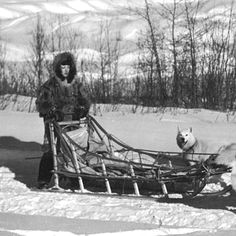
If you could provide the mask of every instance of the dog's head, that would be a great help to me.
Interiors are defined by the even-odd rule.
[[[189,148],[193,147],[196,141],[196,139],[192,132],[192,128],[187,129],[180,131],[178,127],[178,132],[176,138],[177,144],[181,149],[185,151],[191,149]]]

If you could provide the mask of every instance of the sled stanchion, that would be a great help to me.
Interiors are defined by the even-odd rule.
[[[133,185],[135,193],[137,196],[140,196],[138,185],[136,181],[134,179],[133,181]],[[130,166],[131,177],[134,178],[135,178],[135,175],[134,170],[132,165],[130,163],[129,167]]]
[[[168,193],[166,185],[164,182],[161,182],[161,186],[163,193],[165,197],[168,197]]]
[[[161,171],[159,167],[158,171],[158,175],[157,178],[158,176],[158,181],[161,185],[161,188],[163,193],[166,198],[170,197],[168,195],[168,193],[167,188],[165,182],[161,181]]]
[[[138,153],[139,159],[139,160],[141,167],[143,166],[141,153]]]
[[[173,168],[172,161],[170,159],[168,162],[169,167],[172,168]]]
[[[105,179],[105,183],[108,194],[109,194],[113,193],[111,191],[109,180],[106,178]],[[105,177],[107,176],[106,167],[103,159],[101,159],[102,170],[103,174]]]
[[[98,127],[97,126],[95,126],[99,124],[94,125],[96,124],[92,123],[96,120],[90,120],[90,123],[92,127],[96,132],[100,139],[100,140],[104,142],[104,140],[99,131],[97,130],[99,129],[101,132],[101,127],[96,128]],[[112,136],[106,132],[105,135],[106,136],[109,148],[109,151],[112,152],[112,148],[110,136]],[[104,130],[103,131],[104,133]]]
[[[51,145],[53,156],[53,186],[52,188],[55,189],[60,189],[59,184],[59,178],[57,173],[58,169],[57,161],[57,157],[56,142],[54,134],[54,126],[52,122],[49,122],[49,127],[50,137]]]
[[[74,165],[75,167],[78,180],[81,192],[84,193],[85,191],[83,181],[81,176],[80,175],[81,172],[80,169],[77,159],[76,155],[75,146],[74,148],[73,144],[70,145],[72,151],[72,155],[74,163]]]

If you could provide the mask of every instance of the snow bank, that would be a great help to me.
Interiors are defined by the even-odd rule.
[[[90,110],[91,114],[96,115],[102,115],[108,112],[118,112],[124,114],[130,113],[141,114],[149,114],[154,113],[158,119],[164,121],[168,121],[179,122],[188,120],[195,121],[200,121],[213,123],[222,122],[229,122],[236,123],[236,114],[233,112],[221,112],[204,109],[189,109],[169,107],[148,107],[132,105],[116,104],[93,104]],[[35,102],[36,98],[13,94],[8,94],[0,96],[0,110],[11,111],[32,112],[36,112]]]
[[[24,112],[22,111],[30,112],[34,112],[36,111],[35,102],[35,98],[33,97],[29,97],[20,95],[12,94],[5,94],[7,95],[0,96],[0,110],[15,111],[19,111]]]

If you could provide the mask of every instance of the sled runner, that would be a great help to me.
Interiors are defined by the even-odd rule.
[[[184,196],[194,197],[202,191],[210,177],[231,171],[227,168],[223,167],[210,167],[205,163],[199,163],[189,166],[184,160],[181,152],[166,152],[133,148],[106,131],[92,116],[88,116],[80,121],[58,122],[51,120],[49,122],[51,143],[51,147],[53,154],[54,167],[52,181],[52,190],[69,189],[77,190],[81,193],[89,192],[104,192],[108,194],[134,194],[137,196],[146,195],[150,196],[163,194],[167,197],[169,193],[180,193]],[[219,192],[223,193],[231,189],[229,186]],[[195,153],[192,155],[199,155],[199,153]]]

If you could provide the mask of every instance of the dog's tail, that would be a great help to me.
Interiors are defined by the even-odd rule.
[[[222,146],[219,150],[219,154],[215,160],[216,165],[217,164],[224,165],[231,167],[233,167],[233,164],[236,160],[236,143],[231,143],[231,144],[224,146]]]
[[[233,161],[231,176],[231,183],[234,190],[235,192],[236,190],[236,158],[234,162]]]
[[[234,190],[236,191],[236,143],[233,143],[226,146],[224,146],[220,149],[219,154],[216,158],[215,161],[216,164],[221,164],[225,165],[229,167],[232,167],[231,176],[231,183]]]

